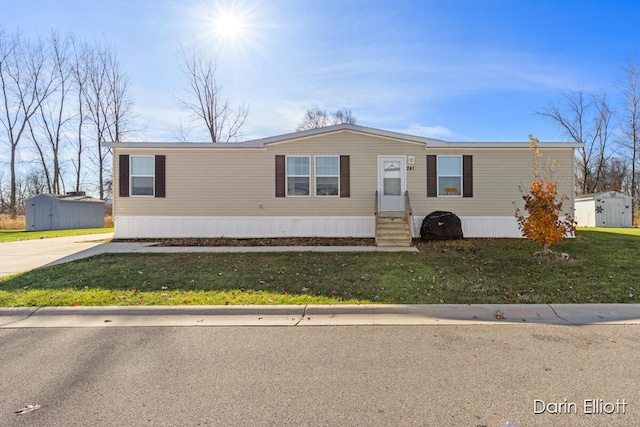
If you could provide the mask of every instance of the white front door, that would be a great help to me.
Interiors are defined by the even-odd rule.
[[[380,156],[378,159],[378,179],[379,211],[383,212],[404,211],[404,195],[406,188],[406,156]]]

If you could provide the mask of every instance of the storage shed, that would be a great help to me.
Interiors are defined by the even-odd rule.
[[[578,226],[591,227],[632,227],[632,197],[616,192],[612,191],[576,196],[575,202],[575,215]]]
[[[84,193],[69,193],[64,195],[54,194],[41,194],[26,200],[26,231],[32,231],[89,228],[104,228],[104,201],[86,196]]]

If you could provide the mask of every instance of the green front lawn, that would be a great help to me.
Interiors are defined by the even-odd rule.
[[[61,230],[36,231],[14,230],[0,230],[0,243],[17,241],[49,238],[82,235],[106,233],[113,232],[113,228],[91,228],[87,229]]]
[[[128,254],[99,256],[63,265],[33,271],[0,281],[0,306],[93,305],[268,304],[389,303],[435,304],[442,303],[467,304],[504,303],[635,303],[640,285],[640,229],[579,229],[576,237],[551,248],[556,252],[568,252],[572,257],[567,261],[534,258],[530,255],[541,248],[525,239],[467,239],[462,241],[430,242],[415,241],[421,253],[262,253],[228,254],[197,253],[185,254]]]

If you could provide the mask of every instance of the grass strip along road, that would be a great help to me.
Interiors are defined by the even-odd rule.
[[[0,230],[0,243],[7,242],[12,242],[26,240],[30,240],[51,238],[72,236],[92,234],[109,233],[113,232],[114,228],[91,228],[87,229],[58,230],[36,231],[14,230]]]

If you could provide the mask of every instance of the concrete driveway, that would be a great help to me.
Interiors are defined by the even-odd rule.
[[[95,247],[104,244],[105,240],[113,238],[113,233],[101,233],[88,235],[53,238],[0,243],[0,276],[5,276],[20,273],[44,266],[69,256]]]

